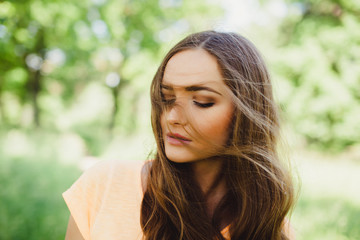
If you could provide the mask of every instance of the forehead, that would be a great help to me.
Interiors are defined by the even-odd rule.
[[[168,85],[179,87],[184,87],[192,85],[201,85],[205,84],[216,85],[224,85],[223,78],[218,65],[216,58],[203,49],[188,49],[175,54],[168,62],[165,68],[163,79],[162,83]]]

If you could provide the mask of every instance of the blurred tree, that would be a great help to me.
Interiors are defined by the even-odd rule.
[[[280,29],[278,39],[279,47],[275,72],[282,81],[280,85],[282,93],[281,103],[287,113],[289,120],[293,122],[297,131],[306,137],[310,144],[328,150],[342,150],[346,147],[358,143],[360,138],[360,126],[358,122],[360,111],[360,32],[355,29],[360,29],[360,2],[355,0],[348,1],[330,0],[323,1],[313,0],[287,0],[288,17],[284,19]]]
[[[107,118],[109,129],[113,128],[116,122],[124,89],[129,85],[136,97],[143,91],[140,84],[134,84],[135,79],[151,67],[149,63],[156,59],[163,43],[172,39],[173,35],[182,35],[186,32],[205,28],[211,24],[210,18],[221,13],[220,9],[207,1],[163,0],[136,1],[124,0],[120,1],[110,0],[63,1],[55,0],[48,1],[42,0],[21,0],[17,1],[1,1],[0,6],[0,110],[2,121],[18,126],[29,125],[28,115],[29,103],[32,107],[32,120],[38,127],[43,120],[52,126],[55,119],[61,114],[65,106],[69,108],[83,91],[88,87],[89,83],[95,81],[102,85],[107,85],[112,98],[113,110],[107,115],[97,117],[102,119]],[[134,67],[133,61],[140,61],[146,65],[137,65],[135,70],[129,71],[129,66]],[[138,98],[134,98],[128,104],[133,105],[129,109],[136,108]],[[136,123],[136,119],[130,119],[131,123]],[[134,113],[126,113],[130,118]],[[49,115],[44,117],[42,112]],[[15,108],[21,111],[10,110]]]
[[[2,80],[1,97],[5,93],[9,93],[13,96],[16,96],[21,109],[25,105],[31,104],[33,116],[32,118],[36,126],[40,126],[40,111],[39,94],[44,93],[46,75],[52,72],[54,67],[62,65],[65,59],[58,59],[65,56],[67,49],[69,53],[80,52],[69,39],[73,39],[73,35],[68,35],[67,29],[72,27],[74,22],[85,9],[71,5],[67,2],[55,1],[35,1],[5,1],[0,4],[1,31],[0,36],[1,40],[0,44],[1,64],[0,75],[4,76]],[[21,125],[21,111],[12,118],[12,124]],[[4,109],[6,103],[13,104],[8,102],[2,101],[2,117],[7,120],[7,113]],[[51,54],[53,49],[58,49],[58,55]]]

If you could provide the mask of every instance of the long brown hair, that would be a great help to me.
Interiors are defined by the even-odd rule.
[[[225,216],[230,216],[231,220],[230,231],[231,239],[257,240],[269,239],[273,240],[288,239],[283,230],[283,224],[286,216],[294,202],[294,192],[292,179],[288,170],[280,160],[277,153],[277,144],[279,136],[279,123],[277,107],[273,99],[271,82],[265,63],[254,45],[246,39],[238,34],[207,31],[190,35],[181,41],[171,49],[162,62],[155,75],[151,87],[152,119],[152,126],[157,145],[157,150],[155,158],[152,162],[146,179],[147,183],[141,209],[141,226],[146,240],[161,240],[179,239],[190,240],[223,239],[221,234],[220,223]],[[225,179],[227,191],[211,218],[206,214],[204,203],[205,198],[194,181],[187,164],[173,162],[166,158],[160,119],[164,109],[160,87],[167,62],[177,53],[189,49],[203,49],[216,58],[225,83],[229,87],[235,108],[228,142],[221,153],[222,165],[221,178]]]

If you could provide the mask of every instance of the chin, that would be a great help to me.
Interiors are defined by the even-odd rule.
[[[200,159],[195,156],[190,155],[192,154],[176,153],[170,152],[172,153],[166,153],[166,157],[171,161],[177,163],[187,163],[194,162],[199,160]]]
[[[183,157],[167,155],[167,158],[171,161],[177,163],[187,163],[196,161],[196,159],[194,159]]]

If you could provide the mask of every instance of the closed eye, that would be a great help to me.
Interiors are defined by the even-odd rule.
[[[202,103],[195,101],[193,101],[194,104],[199,107],[204,108],[208,108],[214,105],[214,103],[213,102],[207,103]]]
[[[162,102],[166,105],[164,106],[169,106],[174,104],[176,100],[175,98],[162,98]]]

